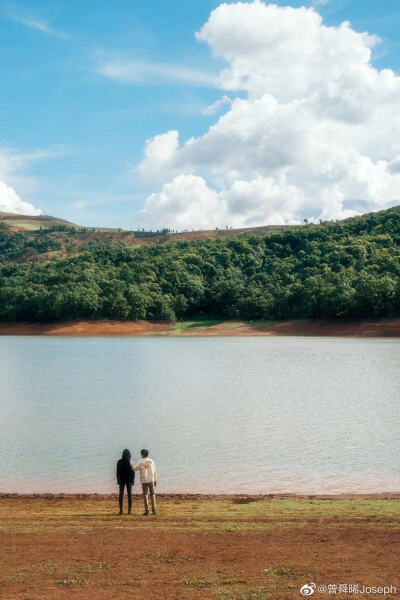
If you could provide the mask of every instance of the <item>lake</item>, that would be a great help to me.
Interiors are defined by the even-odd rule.
[[[286,492],[314,493],[400,491],[400,340],[299,337],[161,338],[97,338],[17,337],[0,337],[0,492],[115,492],[115,463],[124,447],[131,448],[133,460],[138,461],[140,447],[148,448],[158,467],[160,492],[261,493]]]

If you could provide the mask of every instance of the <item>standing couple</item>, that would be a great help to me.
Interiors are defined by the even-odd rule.
[[[154,461],[149,456],[148,450],[142,448],[141,453],[142,460],[136,467],[131,461],[131,453],[127,448],[123,452],[121,459],[118,460],[116,472],[117,480],[119,487],[119,506],[120,510],[119,514],[123,515],[123,506],[124,488],[126,487],[128,499],[128,514],[131,514],[132,506],[132,487],[134,483],[135,476],[135,472],[139,470],[145,510],[144,516],[149,515],[149,506],[148,497],[150,493],[152,514],[156,516],[156,508],[155,489],[157,481],[157,476]]]

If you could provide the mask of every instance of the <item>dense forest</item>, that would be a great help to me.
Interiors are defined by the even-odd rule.
[[[400,207],[392,209],[336,222],[298,227],[288,231],[264,235],[244,234],[236,237],[185,242],[169,241],[152,245],[132,247],[122,242],[89,242],[78,247],[65,241],[71,233],[43,229],[35,235],[13,231],[0,222],[0,321],[53,321],[75,319],[159,320],[168,321],[196,316],[251,320],[320,318],[339,319],[400,316]],[[31,259],[45,253],[46,260]]]

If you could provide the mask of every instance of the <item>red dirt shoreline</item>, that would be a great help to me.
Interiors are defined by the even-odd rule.
[[[142,517],[143,503],[139,497],[134,498],[132,513],[119,516],[116,496],[103,497],[38,497],[0,498],[0,596],[3,600],[155,600],[294,600],[301,597],[301,588],[313,581],[317,587],[316,598],[328,597],[328,586],[333,586],[341,598],[395,598],[400,585],[398,563],[400,532],[399,500],[389,499],[336,501],[310,498],[228,497],[159,496],[157,516]],[[339,587],[344,582],[357,584],[358,594],[342,592]],[[364,586],[379,586],[383,593],[365,592]]]
[[[166,500],[206,499],[210,500],[219,499],[228,499],[238,503],[274,499],[306,499],[329,500],[347,500],[352,499],[375,500],[400,500],[400,491],[398,492],[360,493],[315,494],[280,493],[262,494],[221,494],[181,493],[160,493],[156,495]],[[14,493],[0,492],[0,500],[7,499],[23,500],[28,499],[57,500],[70,500],[74,499],[85,500],[97,500],[101,501],[109,499],[117,499],[118,493],[29,493],[25,494],[21,493]],[[136,496],[141,496],[140,492],[132,494]]]
[[[275,323],[245,323],[234,321],[224,322],[209,326],[195,326],[180,330],[172,323],[154,323],[146,321],[125,322],[115,321],[74,321],[48,324],[32,323],[0,323],[0,335],[43,336],[68,336],[75,337],[120,336],[143,337],[151,336],[192,337],[281,336],[332,336],[355,337],[400,337],[400,318],[357,321],[336,321],[318,320],[286,321]]]

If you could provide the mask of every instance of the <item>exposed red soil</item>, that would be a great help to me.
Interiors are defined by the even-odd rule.
[[[248,324],[233,322],[226,322],[206,327],[191,327],[178,331],[174,330],[176,324],[166,323],[155,323],[144,321],[127,322],[111,321],[76,321],[48,324],[12,323],[0,323],[0,335],[28,335],[61,336],[173,336],[197,337],[208,336],[335,336],[362,337],[400,337],[400,318],[394,318],[371,321],[328,321],[318,320],[288,321],[275,323]]]
[[[356,502],[342,511],[340,507],[303,501],[282,511],[279,500],[266,501],[243,507],[228,499],[208,499],[160,498],[158,517],[141,518],[141,501],[135,497],[133,515],[116,516],[116,498],[81,499],[52,497],[0,499],[0,500],[0,596],[2,600],[57,600],[74,598],[78,600],[286,600],[301,598],[299,590],[305,583],[380,585],[400,587],[397,550],[400,539],[399,519],[395,512],[380,517],[378,509],[372,513]],[[339,598],[382,598],[383,594],[359,595],[340,593]],[[384,598],[394,600],[396,594],[388,594]],[[314,597],[322,599],[323,595],[316,593]]]
[[[146,336],[159,335],[165,333],[170,329],[171,325],[164,323],[152,323],[144,321],[130,322],[108,321],[72,321],[64,323],[42,324],[16,323],[0,323],[0,335],[29,335],[58,336]]]

